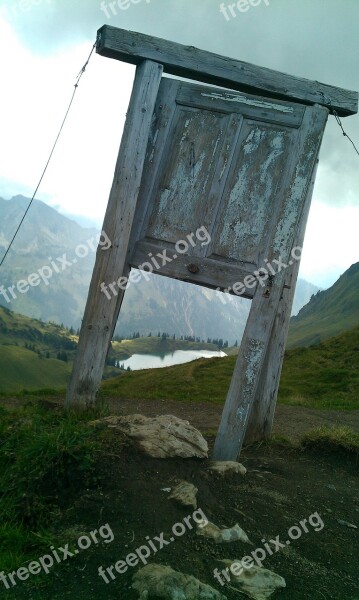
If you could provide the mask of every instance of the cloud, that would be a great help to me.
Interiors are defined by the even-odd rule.
[[[357,24],[359,20],[359,1],[346,0],[345,9],[339,9],[338,0],[303,0],[296,2],[285,0],[269,0],[269,7],[263,3],[227,21],[219,11],[220,0],[158,0],[131,2],[126,10],[118,9],[116,15],[107,20],[98,0],[0,0],[0,52],[5,59],[0,64],[2,87],[0,122],[1,137],[0,158],[2,173],[0,195],[22,192],[31,194],[41,173],[71,95],[75,78],[86,59],[99,27],[105,23],[165,38],[296,75],[351,89],[358,89],[359,55],[357,51]],[[40,198],[62,206],[64,210],[101,220],[106,206],[134,73],[132,66],[94,55],[79,88],[73,110],[40,191]],[[318,175],[314,193],[314,207],[309,218],[306,246],[314,252],[315,246],[329,245],[325,220],[333,227],[336,221],[348,234],[344,236],[338,230],[333,239],[336,255],[324,253],[337,272],[356,260],[355,249],[349,241],[350,236],[357,237],[352,224],[359,198],[359,160],[348,140],[344,138],[334,118],[330,116],[322,145]],[[345,130],[359,146],[359,117],[343,118]],[[308,278],[320,278],[325,261],[317,252],[315,262],[321,267],[309,269],[309,258],[304,264]]]

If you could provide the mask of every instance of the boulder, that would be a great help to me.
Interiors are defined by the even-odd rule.
[[[188,507],[193,507],[195,510],[197,507],[197,501],[196,496],[198,489],[194,485],[190,483],[185,481],[181,481],[174,487],[169,497],[168,498],[178,503],[183,506]]]
[[[191,575],[186,575],[167,566],[155,564],[149,564],[142,568],[134,575],[133,579],[132,588],[138,592],[139,596],[139,600],[146,600],[150,598],[158,598],[162,600],[227,600],[225,596],[221,594],[210,586],[203,583]]]
[[[127,436],[131,440],[135,447],[149,456],[155,458],[168,458],[172,457],[191,458],[207,458],[208,454],[208,444],[199,431],[193,427],[188,422],[171,415],[163,415],[151,418],[136,414],[127,416],[111,416],[92,422],[97,426],[107,426],[118,430]]]

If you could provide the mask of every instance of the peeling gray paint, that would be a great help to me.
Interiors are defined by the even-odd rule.
[[[244,95],[240,94],[218,93],[212,93],[208,94],[206,93],[201,93],[202,96],[211,98],[212,99],[216,99],[223,100],[229,102],[234,102],[248,104],[246,105],[262,108],[276,110],[285,113],[293,113],[293,107],[289,106],[276,104],[272,102],[250,99]]]

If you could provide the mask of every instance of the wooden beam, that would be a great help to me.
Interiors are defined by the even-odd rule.
[[[128,257],[128,245],[135,212],[153,114],[162,74],[162,65],[149,61],[145,61],[137,67],[128,113],[126,120],[104,223],[103,230],[111,241],[111,246],[107,249],[98,249],[75,360],[66,400],[67,405],[91,406],[95,403],[96,394],[100,384],[107,354],[113,331],[114,322],[119,310],[119,295],[115,295],[108,290],[106,295],[103,285],[118,281],[119,277],[127,277],[129,272]],[[122,301],[123,290],[120,297]]]
[[[288,332],[297,279],[301,260],[297,260],[285,270],[285,286],[282,292],[282,297],[272,330],[270,343],[261,377],[247,427],[244,444],[249,444],[271,437],[277,398]],[[318,160],[312,178],[296,238],[293,247],[303,247],[304,239],[318,163]]]
[[[97,51],[100,55],[136,65],[145,59],[151,60],[162,64],[166,73],[249,93],[311,105],[318,104],[327,107],[333,115],[333,109],[342,117],[358,113],[358,93],[307,79],[293,76],[269,69],[188,46],[138,33],[105,25],[98,30]]]

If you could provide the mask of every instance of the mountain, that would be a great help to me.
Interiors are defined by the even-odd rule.
[[[80,324],[94,262],[95,252],[90,250],[89,241],[94,240],[97,233],[96,229],[85,229],[42,202],[35,200],[0,271],[0,283],[6,290],[20,280],[26,279],[31,274],[47,268],[44,273],[54,272],[46,284],[46,278],[38,285],[30,288],[27,293],[14,292],[16,299],[7,291],[7,298],[0,295],[0,304],[16,312],[47,321],[52,321],[76,327]],[[30,200],[19,195],[8,201],[0,198],[0,255],[2,256],[17,227]],[[82,243],[88,250],[87,256],[80,258],[75,256],[75,249]],[[64,269],[65,265],[60,261],[65,258],[72,263]]]
[[[292,309],[292,315],[297,315],[301,308],[305,306],[309,301],[313,294],[316,294],[319,290],[319,288],[311,283],[303,279],[299,278],[298,280],[295,294]]]
[[[289,332],[288,347],[313,345],[338,334],[351,328],[359,323],[359,262],[352,265],[338,280],[333,286],[326,290],[317,292],[311,299],[299,312],[297,316],[292,317]]]
[[[4,286],[0,296],[0,304],[16,312],[45,321],[53,321],[77,328],[81,322],[95,258],[94,241],[97,233],[95,229],[85,228],[42,202],[35,200],[0,271],[0,285]],[[116,331],[119,336],[127,337],[137,330],[142,334],[165,332],[181,335],[194,335],[203,339],[224,338],[231,344],[241,339],[251,303],[239,297],[219,294],[215,291],[156,275],[146,276],[136,284],[131,284],[127,290]],[[0,256],[4,252],[30,200],[22,196],[16,196],[10,200],[0,199]],[[16,297],[12,297],[9,287],[44,269],[46,273],[53,272],[46,283],[46,278],[24,293],[13,290]],[[310,297],[318,288],[303,280],[298,280],[294,306],[294,313],[308,301]],[[81,244],[81,257],[76,254]]]

